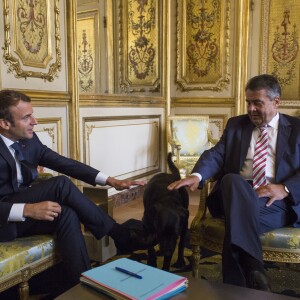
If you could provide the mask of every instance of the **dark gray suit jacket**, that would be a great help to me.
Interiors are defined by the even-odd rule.
[[[36,134],[34,134],[33,139],[20,140],[20,146],[24,154],[24,158],[35,166],[43,166],[66,175],[83,181],[91,185],[95,185],[95,179],[99,171],[91,167],[79,162],[60,155],[41,143]],[[5,201],[7,195],[14,193],[19,192],[17,181],[17,174],[15,161],[7,147],[0,137],[0,214],[0,227],[6,224],[11,208],[13,204]]]
[[[199,186],[202,187],[205,180],[215,177],[219,180],[226,174],[231,173],[239,174],[245,160],[250,142],[254,125],[246,114],[229,119],[223,134],[216,146],[208,150],[203,153],[194,167],[192,172],[196,172],[201,174],[203,178]],[[300,227],[300,161],[300,119],[288,115],[280,114],[278,132],[275,165],[275,183],[282,183],[289,189],[292,202],[292,206],[297,215],[297,220],[295,226]]]

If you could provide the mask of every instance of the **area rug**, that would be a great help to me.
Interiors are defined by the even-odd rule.
[[[290,264],[266,263],[265,267],[272,284],[272,291],[275,293],[291,296],[296,298],[300,298],[300,266]],[[200,262],[199,275],[202,279],[217,282],[222,282],[222,277],[221,273],[222,269],[221,262],[221,256],[213,253],[204,253]],[[182,269],[177,269],[172,267],[170,271],[179,274],[185,274],[191,272],[191,251],[189,248],[185,248],[185,258],[186,266]],[[129,255],[118,255],[113,257],[110,261],[117,258],[126,257],[143,263],[147,262],[147,251],[137,251]],[[158,267],[162,267],[163,258],[162,256],[158,256]],[[173,257],[172,263],[176,262],[176,253]],[[160,250],[156,247],[157,252]]]

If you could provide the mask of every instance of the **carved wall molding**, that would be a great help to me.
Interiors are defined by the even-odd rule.
[[[59,15],[59,0],[55,0],[49,5],[48,0],[43,0],[44,6],[38,6],[42,3],[36,3],[32,1],[29,3],[23,4],[24,1],[14,0],[14,11],[19,13],[15,14],[11,13],[11,8],[9,4],[9,0],[4,0],[3,3],[4,37],[3,58],[4,63],[8,66],[7,73],[13,73],[16,78],[24,78],[33,77],[40,78],[46,81],[52,82],[54,80],[61,68],[60,30]],[[48,66],[48,72],[42,71],[25,70],[24,66],[35,68],[39,67],[44,69],[50,61],[51,57],[47,49],[47,53],[44,59],[40,63],[39,52],[42,48],[43,41],[42,36],[48,37],[51,25],[43,27],[43,24],[47,18],[50,23],[50,5],[53,9],[54,29],[55,49],[55,55],[56,61]],[[19,40],[12,45],[12,36],[17,37],[17,30],[20,30],[23,36],[22,40],[23,46],[21,51]],[[28,32],[39,31],[33,35],[29,36]],[[22,59],[21,55],[29,59]],[[30,28],[26,28],[26,24],[30,26]],[[12,53],[16,52],[17,56]],[[34,11],[39,9],[42,11]]]
[[[160,157],[161,142],[160,137],[161,123],[160,116],[156,115],[135,115],[133,116],[120,116],[86,117],[82,118],[83,134],[83,144],[84,162],[112,176],[131,178],[138,176],[145,176],[159,171],[161,166]],[[108,152],[113,158],[115,164],[113,164],[105,158]],[[107,142],[103,143],[104,139]]]
[[[62,119],[60,118],[56,118],[48,117],[46,118],[39,118],[37,119],[38,123],[35,127],[35,131],[42,143],[54,151],[62,155]],[[58,173],[47,168],[41,167],[39,167],[39,172],[45,172],[53,174],[53,175],[57,175]]]

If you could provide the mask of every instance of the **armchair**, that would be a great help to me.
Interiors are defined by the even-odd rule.
[[[207,149],[212,147],[218,140],[214,139],[209,128],[209,116],[178,115],[168,117],[168,142],[171,148],[171,151],[173,155],[175,164],[179,168],[182,179],[183,178],[190,174],[193,167],[202,153]]]
[[[54,235],[40,235],[18,238],[12,241],[6,242],[0,242],[0,299],[1,297],[1,293],[13,286],[18,285],[19,295],[19,299],[24,300],[29,300],[29,279],[41,272],[57,264],[60,260],[59,254],[56,248],[56,244]],[[46,173],[40,173],[38,177],[37,182],[50,178],[53,175]]]
[[[202,152],[216,144],[217,139],[213,138],[209,126],[209,116],[188,116],[178,115],[176,116],[170,116],[168,120],[168,142],[171,148],[175,162],[180,171],[182,179],[189,174]],[[192,266],[193,276],[197,278],[199,273],[199,265],[201,256],[200,251],[201,247],[220,254],[222,253],[223,241],[225,232],[224,221],[223,219],[212,217],[208,211],[205,202],[213,184],[213,181],[207,181],[204,187],[200,192],[200,200],[197,214],[191,222],[190,231],[190,244],[192,251]],[[271,231],[260,236],[263,250],[263,258],[265,261],[286,263],[300,263],[300,228],[285,227]]]
[[[201,256],[200,251],[200,247],[207,249],[220,254],[222,253],[222,249],[225,231],[224,220],[220,218],[215,218],[210,215],[204,202],[210,191],[211,182],[208,182],[201,191],[199,209],[191,224],[190,231],[190,243],[192,251],[192,265],[193,277],[198,278],[199,272],[199,265]],[[264,261],[287,263],[300,263],[300,228],[287,227],[273,230],[260,236],[263,252],[263,257]]]

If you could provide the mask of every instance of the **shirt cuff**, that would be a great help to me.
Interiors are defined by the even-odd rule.
[[[25,221],[25,219],[27,218],[23,217],[23,214],[25,203],[19,203],[17,204],[13,204],[11,208],[10,215],[9,213],[8,221],[15,221],[19,222],[21,221]]]
[[[202,178],[201,174],[197,173],[192,173],[191,175],[197,176],[199,178],[199,182],[201,182]]]
[[[106,184],[107,179],[109,176],[101,172],[99,172],[96,177],[95,182],[97,184],[102,185],[100,186],[105,186]]]

